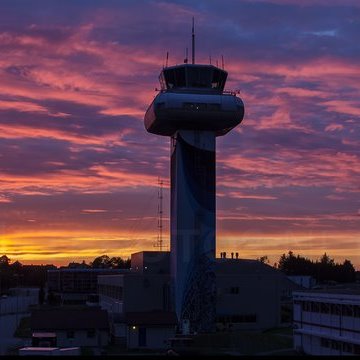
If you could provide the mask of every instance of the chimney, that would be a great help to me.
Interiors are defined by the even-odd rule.
[[[223,252],[223,255],[225,259],[226,257],[226,252]]]
[[[239,254],[237,251],[236,254],[235,253],[236,256],[236,260],[237,258],[238,260]]]
[[[234,252],[231,252],[231,257],[233,260],[234,256]]]

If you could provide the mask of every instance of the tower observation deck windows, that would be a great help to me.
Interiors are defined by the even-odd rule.
[[[164,71],[166,84],[168,89],[185,87],[186,85],[185,68],[183,67],[173,69]]]
[[[200,88],[209,88],[211,87],[212,77],[212,72],[213,72],[211,68],[196,68],[192,67],[187,69],[188,81],[188,85],[189,87]]]
[[[217,90],[218,91],[223,91],[227,76],[226,72],[213,66],[195,65],[180,65],[173,67],[164,69],[159,78],[161,89],[166,90],[186,88]]]

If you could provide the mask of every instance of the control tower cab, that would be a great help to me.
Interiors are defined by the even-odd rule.
[[[172,136],[179,130],[215,131],[216,136],[224,135],[240,123],[244,116],[244,105],[241,99],[233,93],[227,92],[223,92],[227,77],[227,72],[219,68],[212,65],[185,64],[175,66],[167,67],[163,69],[159,77],[161,87],[160,91],[151,104],[146,112],[144,121],[146,130],[151,133],[166,136]]]

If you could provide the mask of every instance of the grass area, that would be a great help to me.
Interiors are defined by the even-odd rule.
[[[274,329],[263,332],[251,332],[237,331],[208,334],[203,334],[195,337],[191,348],[195,351],[200,353],[207,354],[233,354],[254,355],[269,352],[275,352],[287,349],[292,349],[293,345],[292,333],[292,329]]]
[[[106,348],[105,354],[106,352],[106,355],[140,355],[138,356],[148,355],[153,356],[164,355],[166,354],[166,350],[161,350],[141,349],[128,349],[118,345],[111,345]]]
[[[263,332],[257,331],[242,331],[220,332],[212,334],[202,334],[194,337],[191,345],[184,347],[176,347],[172,349],[181,355],[189,356],[194,355],[260,355],[283,356],[290,356],[299,355],[293,348],[293,329],[289,327],[287,328],[276,328],[267,330]],[[136,349],[131,350],[117,345],[111,345],[106,350],[106,355],[153,355],[157,356],[166,355],[166,350],[160,350]]]
[[[279,328],[275,328],[266,330],[262,333],[281,334],[279,335],[293,336],[293,328],[291,327],[281,327]]]

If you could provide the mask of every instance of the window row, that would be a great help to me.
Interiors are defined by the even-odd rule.
[[[98,291],[99,295],[102,295],[107,296],[114,299],[121,300],[123,299],[123,288],[119,286],[109,285],[103,284],[99,284],[98,287]]]
[[[321,338],[321,339],[320,343],[323,348],[327,348],[347,353],[359,355],[360,353],[360,345],[344,342],[325,338]]]
[[[351,317],[355,317],[360,318],[360,305],[342,304],[338,304],[318,302],[302,301],[300,303],[303,311],[319,313],[335,315],[339,315]]]

